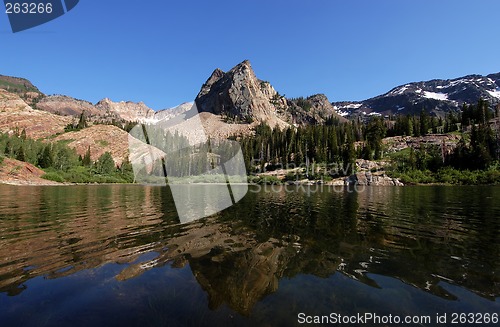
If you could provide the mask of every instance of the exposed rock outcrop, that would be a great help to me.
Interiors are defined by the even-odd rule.
[[[106,98],[98,102],[95,106],[101,113],[114,114],[121,119],[125,121],[142,121],[153,118],[155,111],[148,107],[142,102],[137,103],[129,101],[114,102],[107,98]]]
[[[323,124],[330,118],[335,118],[342,122],[347,121],[346,119],[336,113],[336,110],[324,94],[317,94],[304,98],[300,98],[288,100],[287,104],[288,106],[288,111],[291,116],[294,123],[301,125],[308,124]]]
[[[73,98],[65,95],[55,95],[47,96],[43,93],[27,79],[0,75],[0,88],[19,97],[28,105],[33,109],[37,109],[63,116],[68,116],[79,117],[83,112],[90,120],[103,122],[120,121],[146,121],[154,116],[155,112],[143,103],[125,102],[114,102],[107,98],[103,99],[95,105],[90,102]]]
[[[384,138],[382,142],[388,148],[388,152],[397,152],[410,147],[415,149],[424,146],[435,146],[444,147],[444,151],[452,151],[457,145],[461,138],[461,136],[457,134],[432,134],[434,135],[429,135],[417,137],[405,136],[399,136]]]
[[[387,161],[374,161],[361,159],[357,159],[356,162],[357,173],[354,174],[344,179],[344,185],[376,186],[405,186],[399,179],[390,177],[386,174],[385,170],[391,163]]]
[[[383,173],[360,172],[350,176],[345,180],[345,184],[351,185],[370,186],[403,186],[405,185],[396,178],[392,178]]]

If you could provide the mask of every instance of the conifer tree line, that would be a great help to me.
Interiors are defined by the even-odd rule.
[[[296,128],[292,127],[282,130],[278,128],[272,129],[264,124],[259,125],[252,136],[241,137],[240,141],[248,170],[252,172],[282,168],[303,166],[313,162],[340,167],[349,175],[353,172],[355,159],[360,158],[376,161],[384,156],[383,138],[391,136],[411,136],[415,137],[455,132],[462,133],[462,138],[455,150],[451,153],[443,153],[439,147],[421,147],[412,151],[411,161],[407,167],[425,170],[432,166],[437,169],[448,164],[458,169],[485,169],[499,159],[499,134],[498,127],[489,121],[496,115],[489,108],[489,103],[480,99],[476,105],[464,105],[461,113],[447,113],[445,117],[430,116],[426,110],[422,109],[419,115],[397,115],[384,118],[375,116],[364,122],[359,118],[346,123],[330,120],[325,125],[310,125]],[[414,160],[417,156],[422,160]],[[430,162],[438,162],[434,166]]]

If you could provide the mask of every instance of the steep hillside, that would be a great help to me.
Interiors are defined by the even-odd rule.
[[[3,158],[2,162],[0,162],[0,183],[18,185],[58,185],[59,183],[46,180],[41,178],[45,173],[44,171],[28,163],[9,158]]]
[[[168,120],[172,119],[180,115],[184,114],[192,109],[194,103],[190,102],[185,102],[175,107],[167,109],[156,111],[153,118],[153,121]]]
[[[13,77],[9,76],[0,75],[0,88],[17,95],[24,100],[31,106],[36,106],[36,103],[40,100],[45,96],[41,91],[28,80],[24,78]]]
[[[107,125],[96,125],[79,131],[69,132],[58,136],[53,140],[58,141],[67,141],[68,146],[75,149],[79,155],[84,156],[90,146],[91,158],[94,162],[103,154],[106,152],[110,152],[116,164],[119,166],[128,155],[128,133],[115,126]]]
[[[64,128],[71,122],[71,118],[57,115],[47,112],[33,109],[23,100],[17,95],[0,89],[0,131],[6,133],[10,133],[26,131],[27,136],[35,139],[48,137],[60,133],[64,132]]]

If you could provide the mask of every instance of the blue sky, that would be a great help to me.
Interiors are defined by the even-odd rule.
[[[474,73],[485,74],[500,72],[500,36],[498,22],[500,0],[463,1],[455,0],[303,1],[281,1],[263,0],[241,1],[80,0],[78,6],[62,17],[30,30],[13,34],[4,13],[0,12],[0,74],[26,77],[47,94],[59,93],[95,102],[107,96],[115,101],[127,100],[142,101],[154,109],[166,108],[194,99],[202,84],[216,67],[226,70],[246,59],[250,60],[258,78],[270,81],[279,92],[289,97],[306,96],[317,93],[325,93],[331,101],[361,100],[383,93],[400,84],[436,78],[452,78]]]

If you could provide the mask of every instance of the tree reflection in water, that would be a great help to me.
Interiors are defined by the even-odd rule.
[[[340,274],[375,288],[381,288],[379,276],[393,277],[407,284],[444,299],[454,300],[458,296],[442,285],[455,285],[473,292],[486,299],[494,300],[500,293],[500,282],[498,262],[500,245],[499,234],[500,193],[497,187],[468,188],[448,187],[367,188],[364,192],[334,192],[326,187],[320,192],[312,192],[299,188],[274,187],[273,192],[251,192],[238,204],[214,216],[184,225],[177,220],[171,196],[167,188],[135,186],[32,187],[23,188],[0,186],[2,201],[0,209],[0,292],[17,296],[29,289],[29,281],[39,276],[51,279],[66,278],[81,271],[96,269],[110,263],[122,265],[114,278],[121,282],[138,278],[147,271],[165,266],[179,269],[189,267],[197,282],[207,294],[209,309],[216,309],[224,304],[243,315],[250,315],[254,307],[279,288],[281,281],[305,275],[327,278]]]

